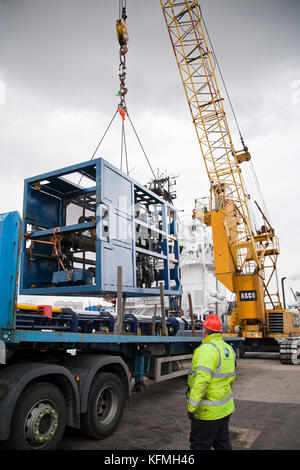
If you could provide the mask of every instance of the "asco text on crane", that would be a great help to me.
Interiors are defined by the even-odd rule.
[[[256,290],[251,290],[247,291],[240,291],[239,293],[240,301],[256,301],[257,299],[257,294]]]

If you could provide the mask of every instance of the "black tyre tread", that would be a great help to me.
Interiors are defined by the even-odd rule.
[[[86,437],[92,438],[100,440],[112,435],[119,423],[122,417],[125,399],[125,391],[121,379],[115,374],[107,372],[99,372],[94,379],[89,392],[88,409],[86,414],[82,415],[81,426],[81,430]],[[112,423],[107,426],[98,426],[92,416],[93,404],[97,390],[104,384],[113,384],[115,388],[115,391],[118,395],[118,408]]]
[[[24,420],[29,410],[36,400],[49,397],[55,402],[59,409],[59,425],[56,433],[52,440],[45,444],[42,448],[44,450],[54,450],[60,442],[64,432],[66,424],[66,406],[65,399],[60,389],[51,383],[45,382],[39,382],[27,386],[19,398],[13,413],[10,437],[5,443],[5,449],[24,450],[33,450],[32,446],[29,445],[24,438],[23,432]]]

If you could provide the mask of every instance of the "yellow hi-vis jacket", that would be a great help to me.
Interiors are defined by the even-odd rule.
[[[232,413],[235,408],[232,393],[232,387],[235,380],[235,354],[233,349],[230,345],[223,341],[221,334],[216,333],[210,335],[203,339],[202,344],[194,352],[191,366],[188,377],[186,394],[188,411],[194,414],[194,418],[202,420],[213,420],[220,419]]]

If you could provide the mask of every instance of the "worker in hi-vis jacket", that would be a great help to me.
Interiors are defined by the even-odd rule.
[[[186,394],[187,398],[188,417],[191,419],[190,450],[209,450],[213,448],[217,450],[232,450],[229,434],[229,419],[235,408],[232,393],[232,389],[235,378],[235,355],[234,351],[230,345],[224,342],[221,334],[222,326],[220,319],[217,315],[209,315],[203,323],[203,339],[202,343],[194,352],[191,366],[188,377]]]

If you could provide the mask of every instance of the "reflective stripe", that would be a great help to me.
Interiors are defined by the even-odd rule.
[[[234,371],[233,373],[228,373],[218,374],[214,374],[214,377],[217,378],[224,378],[236,376],[235,375]]]
[[[204,344],[209,344],[217,349],[219,357],[219,359],[216,371],[213,375],[213,377],[215,377],[219,378],[220,376],[221,360],[221,355],[219,349],[215,344],[211,342],[208,342]]]
[[[235,376],[235,372],[227,373],[222,373],[217,374],[217,373],[214,374],[212,370],[203,366],[199,366],[195,368],[197,369],[195,370],[201,370],[206,372],[213,376],[215,378],[226,378]],[[196,371],[189,369],[189,374],[192,375],[196,375]]]
[[[201,402],[193,400],[194,399],[188,398],[189,405],[190,404],[194,406],[199,406]]]
[[[211,342],[208,342],[204,344],[209,344],[216,348],[218,352],[219,358],[218,366],[217,367],[216,371],[212,376],[215,378],[225,378],[234,376],[235,375],[234,371],[233,373],[220,373],[221,365],[221,354],[219,349],[216,344],[215,344]],[[232,349],[230,345],[228,345],[231,349]]]
[[[196,372],[197,370],[206,372],[213,376],[214,374],[213,375],[213,370],[204,366],[198,366],[197,365],[196,370],[189,369],[189,374],[194,375],[196,375]]]
[[[224,399],[219,401],[203,400],[199,403],[200,402],[196,402],[200,405],[211,406],[218,406],[226,403],[232,399],[233,397],[231,393],[227,398]],[[195,406],[197,406],[196,404]]]
[[[196,369],[197,370],[205,371],[206,372],[212,375],[213,375],[213,370],[204,366],[197,366]]]

